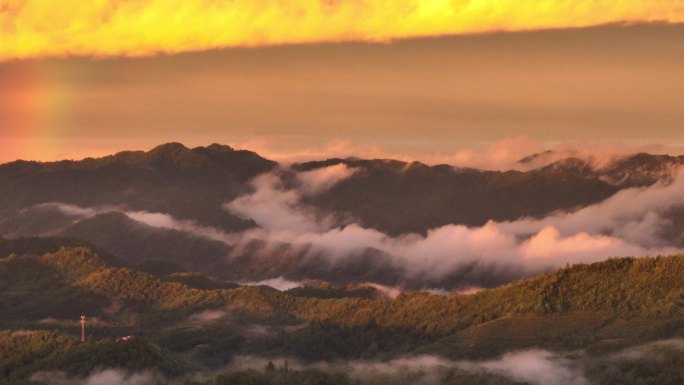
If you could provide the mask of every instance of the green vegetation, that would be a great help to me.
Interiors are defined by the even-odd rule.
[[[491,373],[473,373],[451,368],[442,368],[430,373],[421,370],[398,372],[377,372],[355,375],[350,375],[336,369],[326,371],[319,369],[310,369],[294,370],[289,368],[287,364],[277,367],[270,361],[262,371],[251,369],[233,371],[219,375],[213,381],[199,382],[189,381],[184,385],[408,385],[421,384],[444,385],[511,385],[522,384]]]
[[[491,359],[514,349],[583,350],[596,359],[584,366],[592,378],[620,378],[628,385],[639,379],[666,384],[681,373],[667,365],[679,365],[676,350],[662,352],[660,361],[668,364],[656,374],[640,360],[614,364],[600,358],[629,347],[655,340],[684,336],[684,256],[613,259],[597,264],[572,266],[550,274],[469,295],[453,294],[443,296],[419,292],[401,294],[396,299],[386,299],[367,287],[314,287],[282,292],[265,287],[239,287],[215,282],[198,274],[175,271],[174,266],[153,264],[145,266],[157,276],[124,265],[113,257],[82,246],[70,246],[39,254],[22,242],[4,241],[3,246],[10,254],[0,260],[0,329],[8,330],[0,334],[0,381],[20,381],[36,371],[60,370],[81,376],[101,367],[114,367],[135,370],[154,368],[170,376],[196,369],[224,367],[236,356],[291,357],[305,363],[353,360],[387,360],[414,354],[432,354],[455,359]],[[312,370],[279,370],[273,372],[243,371],[230,372],[216,379],[216,383],[234,383],[235,378],[246,378],[253,383],[353,383],[358,379]],[[80,333],[79,314],[87,314],[89,342],[82,344],[76,342]],[[459,382],[463,372],[443,383],[448,384],[471,383],[493,384],[502,382]],[[117,341],[117,337],[134,335],[130,341]],[[611,372],[617,368],[626,374],[616,377]],[[35,251],[45,251],[45,243],[38,243]]]
[[[17,256],[5,258],[0,264],[3,290],[0,296],[2,303],[35,309],[38,298],[61,290],[66,301],[74,301],[89,298],[105,305],[115,302],[134,305],[144,304],[152,309],[206,308],[229,305],[250,315],[265,318],[292,318],[324,325],[333,325],[348,329],[357,327],[384,330],[400,329],[434,337],[444,337],[477,325],[518,315],[576,314],[572,317],[558,318],[557,322],[582,322],[589,326],[602,325],[606,320],[643,318],[654,319],[684,319],[684,286],[680,283],[684,272],[684,256],[614,259],[590,265],[578,265],[536,278],[469,295],[452,294],[444,296],[418,292],[402,294],[395,299],[373,298],[366,291],[352,290],[349,296],[342,297],[341,292],[313,288],[296,291],[291,294],[259,287],[215,288],[223,286],[196,274],[172,273],[164,279],[126,267],[112,267],[98,254],[86,248],[66,248],[40,256]],[[21,314],[13,311],[13,318],[20,318]],[[30,296],[28,301],[17,301],[25,296]]]
[[[665,346],[641,352],[642,357],[628,356],[588,361],[586,372],[597,384],[608,385],[674,385],[681,384],[684,379],[684,352],[682,347],[674,348]]]
[[[7,239],[0,237],[0,258],[6,257],[12,254],[19,255],[42,255],[48,253],[53,253],[65,247],[86,247],[97,251],[97,253],[111,265],[116,267],[122,263],[108,253],[80,240],[68,238],[42,238],[36,237]]]
[[[153,368],[168,375],[179,374],[187,369],[187,365],[157,346],[137,337],[127,341],[117,341],[112,339],[90,340],[84,343],[79,343],[72,339],[54,332],[37,331],[0,332],[0,380],[12,384],[23,384],[32,373],[58,370],[70,376],[82,375],[104,367],[120,368],[132,371]]]

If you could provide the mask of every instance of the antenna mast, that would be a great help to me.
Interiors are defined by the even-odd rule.
[[[81,318],[80,322],[81,326],[81,342],[85,342],[85,333],[86,319],[85,315],[82,315]]]

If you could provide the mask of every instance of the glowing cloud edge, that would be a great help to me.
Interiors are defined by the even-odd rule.
[[[79,3],[79,7],[65,7],[61,0],[6,0],[0,9],[0,60],[69,56],[107,57],[112,56],[146,56],[227,48],[356,41],[386,42],[401,39],[438,36],[588,27],[607,24],[684,23],[684,0],[653,3],[647,0],[614,1],[610,0],[545,1],[519,0],[474,0],[466,1],[444,0],[421,1],[417,0],[326,0],[252,1],[248,0],[214,1],[148,0],[144,1],[112,0]]]

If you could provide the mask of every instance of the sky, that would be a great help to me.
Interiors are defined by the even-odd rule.
[[[495,1],[332,1],[117,1],[79,2],[79,7],[65,7],[62,0],[0,1],[0,148],[0,162],[22,159],[51,160],[102,155],[126,149],[148,149],[163,142],[179,141],[191,146],[217,142],[254,150],[275,158],[318,157],[343,154],[436,160],[472,148],[485,148],[495,143],[536,143],[535,149],[567,143],[582,146],[649,148],[671,152],[684,148],[684,49],[684,1]]]

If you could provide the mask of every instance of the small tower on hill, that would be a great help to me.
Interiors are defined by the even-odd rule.
[[[85,315],[81,315],[80,319],[81,329],[81,342],[85,342],[85,333],[86,319]]]

